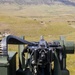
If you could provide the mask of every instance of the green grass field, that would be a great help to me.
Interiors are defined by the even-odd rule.
[[[58,40],[60,35],[62,35],[66,36],[66,40],[68,40],[75,41],[75,7],[71,6],[61,5],[49,5],[51,6],[45,5],[24,5],[26,6],[22,5],[22,6],[14,4],[10,5],[8,4],[2,5],[4,4],[0,4],[0,32],[8,31],[12,34],[18,36],[22,36],[24,35],[26,40],[33,41],[38,41],[40,40],[40,36],[43,35],[44,35],[45,39],[48,41],[54,40]],[[67,58],[67,67],[70,71],[71,75],[74,75],[75,73],[75,54],[73,55],[68,55]],[[12,48],[9,49],[12,50]]]

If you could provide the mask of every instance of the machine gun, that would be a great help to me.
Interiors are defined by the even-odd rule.
[[[63,37],[60,38],[60,40],[51,42],[46,42],[43,37],[42,37],[40,41],[38,42],[34,42],[33,41],[34,45],[30,45],[26,46],[22,52],[22,57],[25,57],[25,53],[28,53],[29,55],[29,57],[27,61],[26,60],[25,68],[23,64],[21,67],[24,67],[22,68],[26,70],[25,71],[26,75],[69,75],[69,72],[66,68],[66,54],[70,54],[74,53],[74,43],[72,42],[65,41]]]
[[[39,42],[29,42],[25,40],[24,41],[24,37],[20,38],[12,35],[10,35],[5,37],[0,41],[0,75],[69,75],[69,70],[66,69],[66,55],[69,54],[73,54],[74,52],[74,42],[70,41],[64,41],[66,40],[62,37],[61,36],[60,40],[58,40],[50,42],[45,41],[43,37],[42,36]],[[16,52],[14,52],[8,51],[8,44],[12,44],[20,46],[19,47],[18,53],[19,59],[18,57],[19,63],[19,67],[17,71],[16,68]]]

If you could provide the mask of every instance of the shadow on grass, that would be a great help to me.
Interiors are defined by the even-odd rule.
[[[61,2],[65,4],[66,5],[70,5],[75,6],[75,2],[72,2],[68,0],[58,0]]]

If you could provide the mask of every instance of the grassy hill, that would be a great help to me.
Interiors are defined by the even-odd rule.
[[[51,6],[47,5],[24,5],[10,4],[12,5],[8,4],[0,4],[0,32],[8,31],[12,34],[17,35],[15,36],[20,36],[24,35],[26,39],[26,40],[33,41],[37,41],[39,40],[41,35],[45,35],[44,36],[47,41],[55,40],[56,39],[58,40],[60,35],[65,35],[67,40],[71,40],[75,41],[75,7],[73,6],[60,5],[54,4],[56,5],[49,5]],[[67,68],[70,70],[71,74],[72,75],[74,75],[75,73],[75,55],[68,55],[67,60],[68,58],[67,63]]]

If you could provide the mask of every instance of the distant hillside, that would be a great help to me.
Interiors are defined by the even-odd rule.
[[[25,4],[48,4],[61,3],[68,5],[71,5],[75,6],[75,0],[0,0],[0,3],[11,3],[9,4],[13,3],[22,4],[20,5]]]

